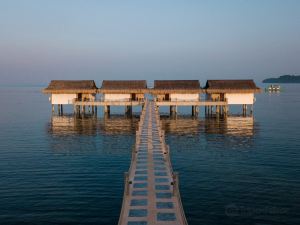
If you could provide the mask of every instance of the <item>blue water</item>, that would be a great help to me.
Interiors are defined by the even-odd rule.
[[[124,108],[112,108],[113,113],[120,114],[105,119],[99,109],[98,117],[75,118],[70,114],[71,108],[65,109],[66,116],[52,116],[47,96],[42,95],[39,88],[19,87],[17,88],[0,88],[0,103],[1,107],[0,128],[0,224],[117,224],[122,202],[123,188],[123,173],[128,170],[138,117],[128,118],[122,115]],[[180,174],[180,191],[187,219],[190,225],[207,224],[300,224],[300,123],[298,117],[300,109],[300,85],[284,85],[284,92],[277,94],[258,94],[254,111],[254,118],[231,115],[227,120],[214,118],[205,119],[202,112],[198,120],[185,114],[191,109],[182,108],[177,119],[162,117],[163,123],[166,133],[167,142],[170,146],[173,168]],[[231,110],[236,113],[241,110],[236,108]]]

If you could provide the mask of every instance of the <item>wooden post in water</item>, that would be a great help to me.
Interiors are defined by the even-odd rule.
[[[125,112],[127,116],[130,116],[132,113],[132,106],[125,106]]]
[[[216,105],[215,108],[216,106],[216,115],[219,116],[220,111],[219,106]]]
[[[55,111],[55,108],[53,103],[52,105],[52,113],[56,112]]]
[[[105,106],[104,107],[104,113],[109,115],[110,113],[110,107],[111,106],[107,105]]]
[[[176,106],[172,106],[174,105],[170,106],[170,114],[171,116],[175,115],[177,110],[176,111]]]
[[[199,114],[200,107],[199,106],[195,106],[195,111],[197,117]]]

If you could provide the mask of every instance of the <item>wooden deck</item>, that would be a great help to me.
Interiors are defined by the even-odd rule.
[[[142,112],[138,130],[136,136],[136,142],[135,147],[132,153],[132,159],[130,168],[128,173],[125,173],[125,183],[122,209],[120,214],[119,225],[151,225],[155,224],[164,225],[183,225],[187,224],[181,202],[180,195],[178,188],[178,178],[177,174],[173,172],[170,159],[168,146],[165,144],[164,133],[161,129],[161,124],[157,110],[154,102],[147,102]]]
[[[183,101],[177,100],[179,101],[157,101],[155,102],[157,106],[226,106],[229,104],[225,101]]]
[[[144,103],[144,101],[74,101],[74,106],[136,106],[143,105]]]
[[[177,100],[179,101],[155,101],[156,106],[226,106],[229,104],[225,101],[181,101]],[[142,101],[119,101],[115,100],[117,101],[74,101],[74,106],[137,106],[142,105],[146,102]]]

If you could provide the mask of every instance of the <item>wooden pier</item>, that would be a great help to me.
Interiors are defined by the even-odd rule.
[[[170,158],[169,147],[165,144],[164,132],[161,128],[161,124],[158,112],[154,102],[146,101],[145,106],[140,117],[139,128],[136,134],[136,142],[132,154],[132,159],[129,171],[125,173],[124,191],[123,202],[118,225],[152,225],[156,224],[165,225],[183,225],[187,224],[181,201],[179,190],[178,174],[173,172]]]

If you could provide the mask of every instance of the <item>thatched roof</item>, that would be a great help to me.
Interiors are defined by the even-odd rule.
[[[102,83],[102,87],[97,91],[100,93],[114,93],[118,94],[131,93],[146,93],[147,91],[147,84],[146,80],[104,80]]]
[[[155,80],[154,83],[154,87],[152,91],[151,92],[155,94],[175,93],[199,93],[201,92],[200,83],[198,80]]]
[[[52,93],[60,94],[69,93],[69,94],[74,93],[95,93],[97,92],[97,88],[94,81],[92,80],[52,80],[47,88],[46,88],[42,91],[47,94]]]
[[[205,87],[203,88],[205,89],[207,93],[237,93],[235,92],[244,93],[252,93],[261,92],[260,88],[256,86],[255,82],[252,80],[208,80]]]

